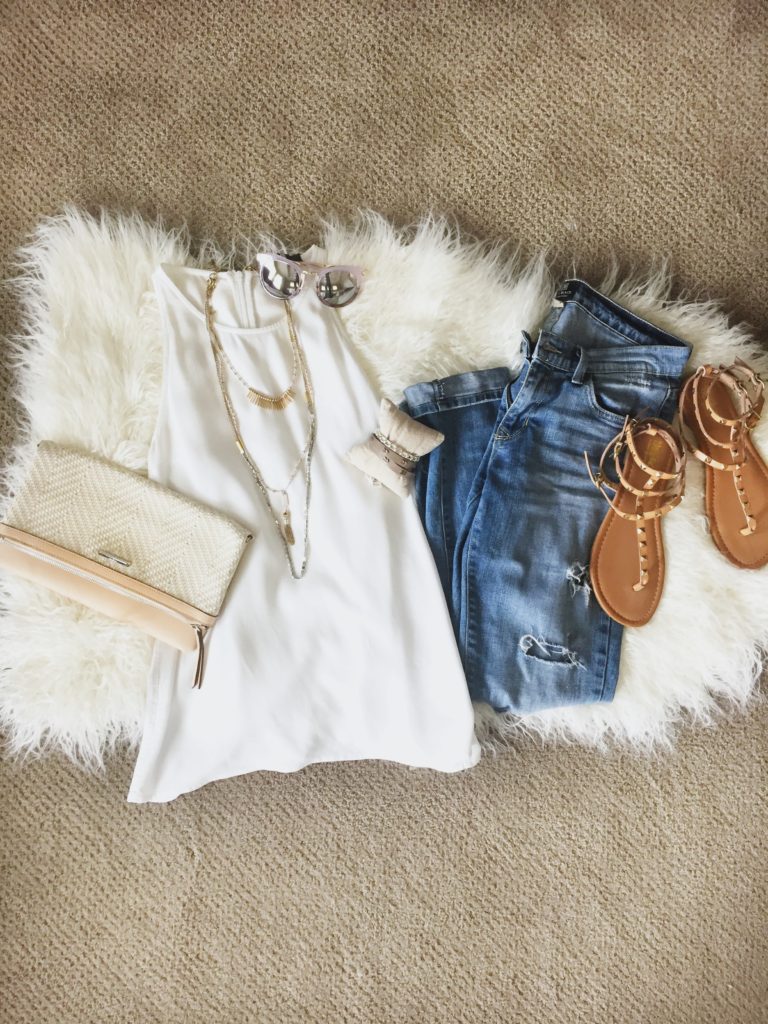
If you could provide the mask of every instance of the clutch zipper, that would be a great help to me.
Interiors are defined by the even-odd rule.
[[[0,541],[35,558],[43,563],[55,566],[78,578],[94,582],[119,595],[127,595],[132,599],[147,606],[161,608],[164,612],[173,616],[191,627],[195,632],[197,647],[197,661],[193,688],[201,689],[202,684],[205,657],[204,640],[209,627],[203,624],[192,622],[180,612],[168,607],[160,601],[138,594],[133,593],[103,579],[97,575],[70,565],[63,560],[36,550],[31,546],[5,536],[0,536]]]

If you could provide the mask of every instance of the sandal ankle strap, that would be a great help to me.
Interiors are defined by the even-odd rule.
[[[588,454],[584,452],[588,472],[593,483],[616,514],[629,521],[641,521],[660,517],[670,511],[680,503],[684,494],[685,474],[685,459],[683,446],[677,433],[664,421],[653,419],[633,420],[628,417],[622,429],[608,444],[600,457],[597,474],[593,473]],[[644,462],[639,456],[635,438],[644,434],[658,436],[664,441],[674,456],[674,468],[672,472],[658,470]],[[619,485],[639,499],[651,497],[669,498],[661,507],[647,512],[628,513],[619,508],[608,492],[610,490],[617,492]],[[648,478],[645,486],[641,489],[634,486],[627,480],[626,463],[630,459]],[[605,472],[605,463],[610,454],[612,458],[618,482],[613,481]],[[666,481],[668,485],[658,490],[653,486],[661,481]],[[622,467],[622,453],[625,457]]]

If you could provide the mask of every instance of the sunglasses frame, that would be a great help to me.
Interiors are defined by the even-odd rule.
[[[269,252],[256,254],[256,261],[259,271],[259,279],[264,289],[271,297],[291,301],[297,297],[303,290],[308,277],[312,276],[316,277],[315,291],[319,301],[329,308],[340,309],[350,304],[359,294],[362,287],[365,273],[362,267],[355,265],[332,265],[326,266],[302,261],[281,253]],[[289,296],[270,291],[262,276],[263,268],[263,261],[268,259],[289,264],[295,268],[299,276],[300,283],[297,289]],[[357,289],[350,299],[343,303],[334,303],[326,301],[321,295],[319,290],[322,277],[331,272],[345,272],[351,275],[356,283]]]

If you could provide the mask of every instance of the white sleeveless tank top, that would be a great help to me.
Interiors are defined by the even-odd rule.
[[[414,501],[374,486],[344,458],[350,447],[366,439],[378,424],[378,398],[354,355],[339,313],[322,305],[309,285],[293,303],[294,321],[314,385],[318,435],[312,465],[308,572],[302,581],[291,578],[277,530],[245,461],[236,448],[220,390],[204,317],[207,271],[163,265],[154,276],[164,328],[165,360],[161,407],[148,463],[152,479],[218,508],[250,528],[254,535],[231,587],[219,620],[209,634],[203,689],[192,690],[195,657],[157,643],[152,662],[142,742],[128,798],[132,802],[167,801],[212,781],[258,770],[293,772],[312,762],[363,759],[382,759],[449,772],[471,767],[479,758],[471,705],[444,597]],[[291,377],[292,358],[284,304],[264,293],[254,272],[221,273],[213,299],[218,336],[232,364],[246,383],[272,395],[283,391]],[[304,444],[308,419],[299,374],[295,401],[283,411],[264,410],[249,402],[245,386],[226,369],[226,383],[247,448],[269,486],[283,487]],[[302,563],[305,475],[300,469],[289,489],[296,564]],[[315,248],[306,257],[322,263],[324,254]]]

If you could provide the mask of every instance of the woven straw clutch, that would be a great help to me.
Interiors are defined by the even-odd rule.
[[[115,464],[88,453],[49,442],[41,443],[21,489],[12,502],[5,523],[0,524],[0,565],[121,621],[131,622],[149,634],[182,650],[198,650],[195,686],[202,682],[204,636],[218,615],[233,576],[251,535],[248,530],[223,514]]]

